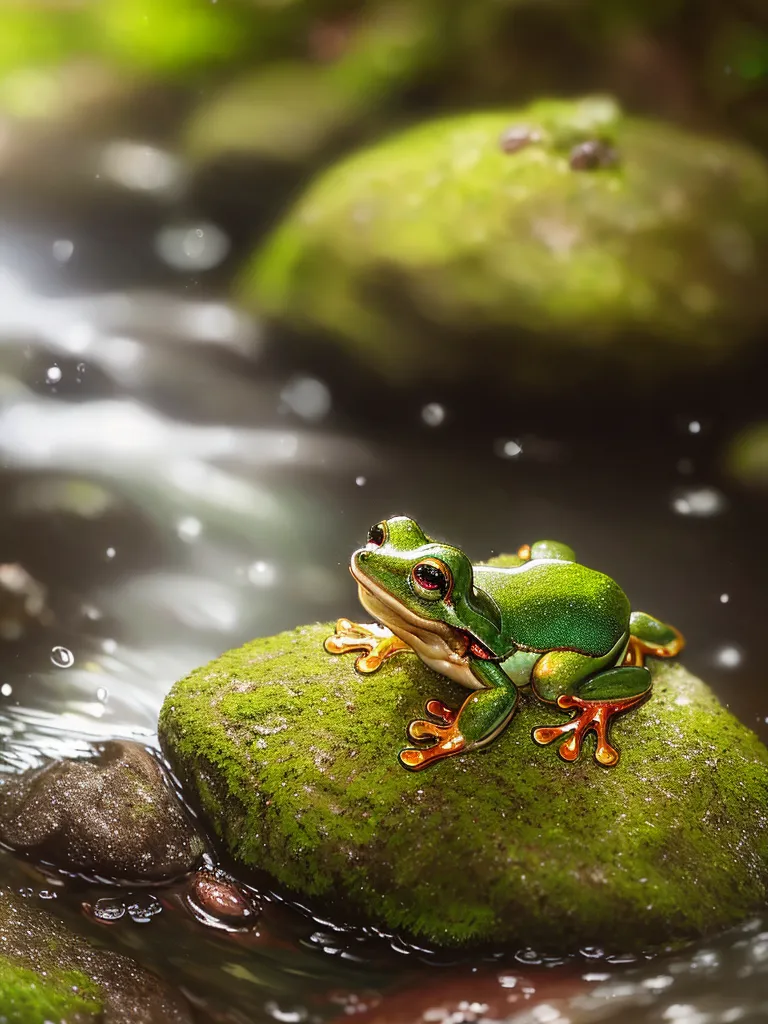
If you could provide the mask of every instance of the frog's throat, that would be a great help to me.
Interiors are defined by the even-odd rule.
[[[353,563],[350,567],[350,572],[358,584],[359,599],[364,608],[378,621],[387,627],[410,647],[430,668],[470,689],[480,689],[484,686],[475,676],[470,667],[468,655],[471,639],[464,631],[439,621],[419,616],[396,598],[364,575]]]

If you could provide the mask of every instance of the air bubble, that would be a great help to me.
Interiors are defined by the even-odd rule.
[[[51,651],[50,658],[53,665],[60,668],[70,668],[74,663],[74,655],[68,648],[61,646],[54,646]]]
[[[62,369],[55,365],[50,367],[46,371],[46,383],[53,385],[59,383],[62,377]]]

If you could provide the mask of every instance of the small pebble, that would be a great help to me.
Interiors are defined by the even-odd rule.
[[[614,166],[619,160],[615,149],[604,141],[597,139],[593,139],[577,144],[571,151],[569,161],[570,168],[574,170],[594,170]]]

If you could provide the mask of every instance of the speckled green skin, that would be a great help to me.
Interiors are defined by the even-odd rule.
[[[219,838],[240,866],[264,869],[283,885],[339,917],[357,918],[448,947],[490,942],[564,950],[590,943],[615,950],[638,949],[710,933],[731,925],[764,903],[768,876],[768,750],[718,702],[709,689],[680,665],[653,661],[654,699],[616,722],[614,732],[624,756],[617,767],[606,771],[587,757],[565,765],[553,749],[533,746],[529,731],[542,723],[542,705],[523,694],[514,725],[485,750],[448,759],[437,770],[416,774],[401,770],[391,756],[408,724],[432,697],[453,706],[466,691],[425,667],[414,655],[398,655],[367,678],[355,672],[353,658],[327,656],[322,645],[332,626],[320,624],[252,642],[195,671],[172,688],[160,715],[161,744],[189,795],[198,802]],[[557,721],[561,713],[549,707],[546,718]]]
[[[697,135],[663,123],[625,117],[609,99],[536,103],[529,107],[449,117],[411,129],[340,162],[309,188],[247,269],[240,284],[239,296],[263,313],[315,338],[322,332],[393,381],[460,377],[468,372],[549,393],[583,380],[591,386],[609,368],[660,375],[681,367],[702,369],[730,358],[768,313],[768,290],[762,287],[768,255],[768,167],[760,155],[730,141]],[[595,170],[571,170],[568,159],[574,144],[598,138],[616,148],[618,163]],[[499,136],[514,125],[527,126],[538,139],[512,153],[501,151]]]

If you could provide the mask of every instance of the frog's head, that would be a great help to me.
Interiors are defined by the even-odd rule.
[[[370,528],[366,545],[353,553],[350,569],[359,586],[361,604],[398,635],[403,636],[405,622],[413,629],[459,633],[465,646],[474,638],[486,644],[499,628],[500,617],[494,602],[474,588],[472,562],[462,550],[427,537],[416,522],[406,517],[392,517]],[[455,643],[461,642],[453,635]]]

